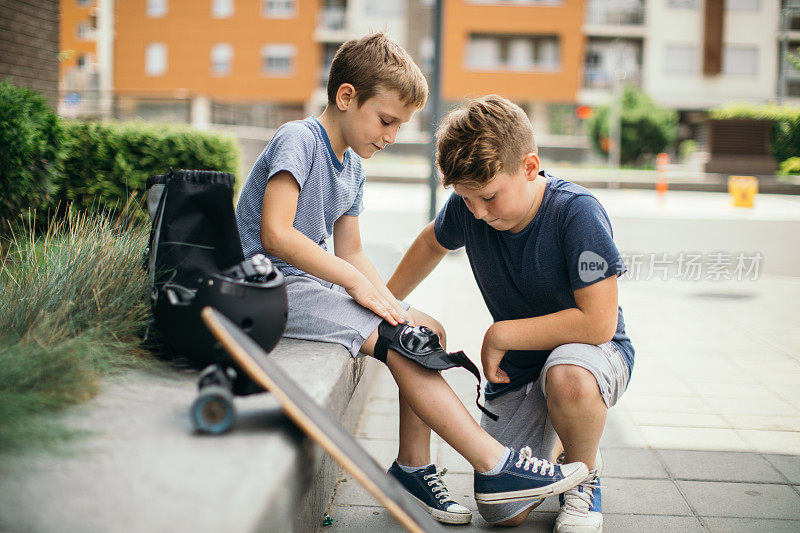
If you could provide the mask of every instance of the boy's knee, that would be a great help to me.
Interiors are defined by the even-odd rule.
[[[564,404],[578,404],[600,398],[600,390],[594,375],[586,369],[576,365],[563,364],[553,366],[547,370],[545,385],[546,393],[549,400]]]
[[[409,308],[410,313],[414,319],[417,325],[423,325],[429,328],[439,337],[442,348],[446,350],[446,333],[441,323],[429,315],[413,308]]]

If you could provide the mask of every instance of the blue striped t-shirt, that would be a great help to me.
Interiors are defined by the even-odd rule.
[[[264,254],[286,275],[299,275],[303,271],[266,252],[261,243],[260,230],[263,202],[267,181],[277,173],[284,170],[290,172],[301,187],[293,226],[327,251],[326,240],[332,236],[334,222],[343,215],[358,216],[363,210],[363,190],[365,175],[360,158],[351,148],[347,149],[341,163],[333,152],[327,133],[315,117],[311,116],[303,120],[286,123],[279,128],[253,166],[242,189],[237,205],[236,218],[245,257],[249,258],[258,253]]]

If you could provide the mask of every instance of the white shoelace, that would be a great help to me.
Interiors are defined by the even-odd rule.
[[[522,466],[523,470],[535,472],[539,469],[541,475],[553,476],[555,471],[555,465],[544,459],[540,459],[532,455],[532,451],[530,447],[526,446],[519,451],[519,458],[515,465],[518,469]]]
[[[423,476],[423,478],[431,488],[431,490],[436,498],[442,503],[449,501],[456,503],[451,497],[441,478],[446,474],[447,470],[445,467],[433,473]]]
[[[596,475],[591,476],[577,486],[564,493],[564,504],[562,508],[566,513],[578,516],[588,516],[591,504],[591,500],[595,488],[600,488],[599,481]],[[578,491],[579,487],[584,490]]]

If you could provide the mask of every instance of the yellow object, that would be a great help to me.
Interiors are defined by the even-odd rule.
[[[729,176],[728,181],[728,191],[731,195],[733,200],[733,205],[739,207],[748,207],[752,208],[754,205],[754,199],[758,191],[758,180],[752,176]]]

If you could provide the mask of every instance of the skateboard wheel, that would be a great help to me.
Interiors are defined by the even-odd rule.
[[[224,387],[210,385],[203,388],[193,403],[190,409],[190,417],[195,429],[202,433],[221,434],[230,430],[235,420],[235,411],[232,392]]]

